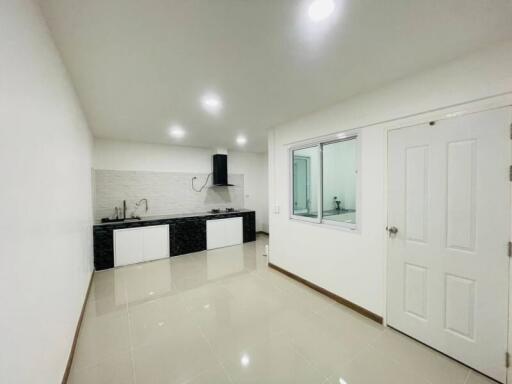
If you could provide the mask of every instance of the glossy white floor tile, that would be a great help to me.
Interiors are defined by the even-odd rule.
[[[148,263],[95,273],[69,380],[70,383],[175,384],[297,383],[320,384],[412,383],[427,384],[484,384],[493,382],[462,365],[392,330],[385,328],[266,266],[263,249],[268,239],[264,235],[255,242],[229,248],[180,256]]]

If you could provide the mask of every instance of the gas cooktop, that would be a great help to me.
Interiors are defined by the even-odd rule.
[[[211,208],[210,213],[226,213],[237,212],[238,210],[234,208],[228,207],[230,208],[218,209],[212,209]]]

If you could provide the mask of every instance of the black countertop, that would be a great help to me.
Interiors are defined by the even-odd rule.
[[[222,209],[219,213],[205,212],[177,214],[154,216],[147,216],[140,219],[128,219],[124,221],[108,222],[106,223],[96,222],[93,227],[108,226],[117,226],[122,224],[157,221],[177,219],[184,218],[199,217],[222,216],[240,213],[255,212],[254,210],[244,209],[238,209],[231,212],[223,211]]]
[[[169,244],[170,248],[169,255],[174,256],[206,250],[207,248],[207,222],[211,220],[236,217],[242,217],[243,221],[243,243],[256,240],[256,214],[254,210],[242,209],[234,212],[226,212],[212,213],[210,212],[153,216],[144,217],[140,220],[131,220],[109,223],[99,223],[93,226],[94,250],[94,264],[96,270],[108,269],[114,267],[114,231],[121,229],[147,227],[157,225],[169,225]]]

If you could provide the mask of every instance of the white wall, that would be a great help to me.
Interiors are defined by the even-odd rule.
[[[145,217],[190,213],[203,213],[215,209],[237,208],[244,207],[244,175],[229,173],[229,181],[235,186],[227,188],[211,188],[211,177],[209,178],[207,173],[197,173],[105,170],[96,169],[94,173],[94,219],[100,222],[102,218],[115,216],[115,207],[122,211],[124,202],[126,202],[126,217],[138,216]],[[148,204],[137,205],[143,198],[147,199]],[[192,189],[192,177],[198,177],[194,183],[196,190]],[[207,186],[201,190],[202,184],[207,180],[209,180]]]
[[[385,258],[386,241],[385,232],[386,220],[385,187],[386,129],[406,122],[421,121],[447,112],[436,110],[446,107],[451,107],[445,111],[464,111],[470,107],[464,103],[472,102],[481,106],[487,103],[486,98],[512,91],[512,41],[500,44],[373,92],[355,97],[333,107],[276,128],[269,133],[269,143],[270,243],[271,254],[268,260],[379,315],[385,315]],[[289,207],[288,147],[305,140],[361,127],[361,227],[360,234],[289,220]]]
[[[268,232],[268,178],[267,173],[268,163],[266,153],[259,153],[237,152],[231,151],[228,157],[228,163],[229,173],[244,174],[245,208],[256,210],[256,227],[257,231],[263,231]]]
[[[212,156],[216,150],[202,148],[166,145],[136,143],[102,139],[94,139],[93,164],[95,169],[109,170],[177,172],[205,174],[212,172]],[[230,151],[228,158],[228,173],[233,174],[244,174],[244,200],[245,208],[256,210],[257,230],[268,231],[268,195],[267,172],[267,159],[266,154]]]
[[[79,316],[92,271],[91,136],[62,63],[38,8],[29,0],[0,1],[0,172],[1,176],[0,195],[2,217],[0,221],[0,300],[1,304],[0,327],[0,383],[58,383],[62,380]]]

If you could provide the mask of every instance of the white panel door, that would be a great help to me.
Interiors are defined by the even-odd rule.
[[[160,259],[169,257],[170,252],[169,241],[169,225],[161,225],[157,226],[144,227],[142,230],[143,232],[143,245],[144,261],[148,261]]]
[[[396,228],[398,232],[389,234],[388,249],[388,324],[501,382],[506,380],[505,354],[507,347],[508,267],[507,247],[510,233],[510,185],[508,179],[508,169],[510,162],[510,140],[509,125],[512,120],[511,110],[507,108],[438,121],[434,126],[424,125],[395,130],[389,133],[388,165],[388,222],[390,230]]]
[[[137,228],[126,229],[114,230],[114,265],[115,267],[138,263],[144,261],[143,238],[143,232]]]
[[[225,246],[229,246],[241,244],[243,243],[243,217],[237,217],[233,218],[223,219],[225,226]]]

